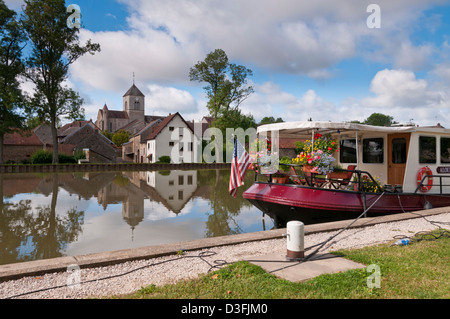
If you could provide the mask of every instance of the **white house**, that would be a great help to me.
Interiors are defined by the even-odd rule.
[[[128,143],[124,144],[123,151],[123,159],[140,163],[156,163],[164,156],[170,157],[172,163],[195,163],[199,157],[199,146],[201,149],[201,139],[194,134],[193,126],[188,124],[179,113],[174,113],[160,120],[153,121],[132,137]]]
[[[200,139],[195,135],[192,126],[187,123],[179,113],[176,113],[165,118],[159,125],[155,126],[151,133],[146,138],[146,146],[147,144],[146,156],[149,163],[155,163],[163,156],[169,156],[172,163],[193,163],[197,161],[198,147],[201,143]]]

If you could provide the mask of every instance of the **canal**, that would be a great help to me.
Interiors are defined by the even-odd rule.
[[[1,211],[0,220],[0,265],[68,256],[72,256],[186,241],[205,238],[269,230],[274,227],[274,221],[242,198],[242,193],[253,183],[254,173],[247,174],[244,187],[240,187],[236,200],[228,194],[230,170],[207,170],[99,172],[52,174],[37,173],[25,174],[0,174]]]

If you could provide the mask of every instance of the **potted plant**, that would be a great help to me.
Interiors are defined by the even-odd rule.
[[[345,169],[342,166],[338,165],[334,165],[333,170],[334,171],[327,174],[327,175],[329,179],[344,179],[348,177],[348,172],[344,171],[341,171]]]
[[[333,156],[334,152],[338,152],[338,144],[337,140],[333,139],[330,134],[326,135],[316,134],[314,140],[308,140],[303,143],[297,143],[299,154],[292,161],[293,164],[303,165],[303,171],[306,173],[312,173],[324,175],[333,172],[335,159]]]
[[[290,157],[283,157],[283,158],[279,160],[279,169],[277,173],[273,174],[272,179],[273,183],[281,183],[279,184],[288,183],[289,181],[289,176],[290,166],[286,165],[287,164],[292,164],[292,161]]]

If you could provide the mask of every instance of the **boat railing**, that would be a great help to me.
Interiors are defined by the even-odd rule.
[[[382,192],[383,188],[371,174],[367,171],[358,170],[356,169],[352,170],[337,168],[331,173],[322,175],[315,173],[306,173],[302,171],[303,165],[293,164],[281,164],[291,168],[289,172],[277,172],[275,175],[287,177],[295,184],[314,187],[325,188],[343,189],[362,192]],[[276,184],[274,174],[270,174],[267,182]],[[267,174],[255,173],[255,181],[258,181],[258,176],[267,176]],[[334,173],[343,173],[348,176],[333,177]],[[296,168],[300,169],[301,175],[297,172]],[[366,185],[371,185],[370,190],[367,189]]]
[[[450,176],[442,175],[424,175],[422,179],[418,185],[414,193],[418,193],[419,191],[432,186],[438,186],[439,188],[439,193],[440,195],[444,194],[443,187],[450,187],[450,184],[445,184],[442,182],[446,179],[449,180]],[[438,182],[440,183],[435,183],[436,180],[440,181]],[[424,182],[427,181],[426,183]]]

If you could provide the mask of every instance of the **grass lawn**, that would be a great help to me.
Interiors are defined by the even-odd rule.
[[[379,287],[368,288],[368,282],[375,283],[371,278],[375,274],[364,269],[352,270],[336,274],[325,274],[308,281],[300,283],[296,283],[281,279],[269,274],[259,267],[247,262],[237,262],[222,269],[199,277],[198,279],[183,281],[176,284],[159,287],[154,286],[144,287],[135,294],[124,296],[116,296],[120,298],[139,299],[143,298],[154,299],[450,299],[450,243],[449,232],[447,231],[437,239],[414,241],[407,246],[393,246],[389,244],[368,247],[356,250],[342,250],[334,253],[364,265],[376,265],[379,269],[381,274]]]

